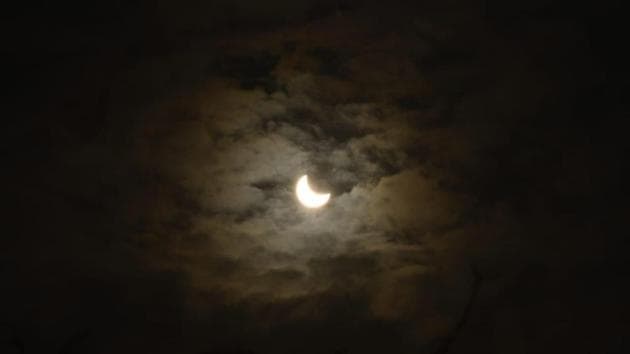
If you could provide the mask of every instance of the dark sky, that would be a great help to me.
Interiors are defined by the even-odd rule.
[[[498,353],[628,353],[630,324],[627,219],[629,213],[625,170],[628,110],[625,12],[608,1],[581,6],[559,1],[400,1],[153,1],[97,1],[80,5],[19,5],[2,11],[3,86],[3,149],[6,220],[0,250],[0,353]],[[331,192],[331,203],[316,211],[303,208],[293,195],[296,180],[307,173],[316,189]]]

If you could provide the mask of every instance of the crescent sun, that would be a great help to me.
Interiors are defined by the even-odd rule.
[[[317,193],[312,190],[308,183],[308,175],[303,175],[298,181],[296,185],[296,193],[297,197],[301,204],[308,208],[318,208],[323,206],[329,201],[330,197],[330,193]]]

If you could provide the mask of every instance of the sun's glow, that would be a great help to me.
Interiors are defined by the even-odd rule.
[[[330,197],[330,193],[324,193],[322,194],[314,192],[310,187],[308,183],[308,175],[303,175],[298,181],[296,185],[296,193],[297,197],[301,204],[308,208],[318,208],[323,206],[329,201]]]

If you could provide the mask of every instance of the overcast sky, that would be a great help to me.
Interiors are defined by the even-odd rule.
[[[96,6],[77,19],[56,8],[60,21],[50,19],[45,9],[16,11],[7,28],[25,30],[8,45],[22,83],[14,88],[15,119],[7,142],[16,154],[9,156],[12,213],[8,241],[3,247],[2,348],[24,352],[281,353],[435,353],[447,343],[451,353],[620,352],[629,345],[621,340],[627,317],[623,240],[616,228],[621,219],[621,128],[613,118],[623,109],[614,93],[620,82],[609,78],[618,64],[605,53],[610,48],[582,10],[535,2],[516,6],[431,4],[386,6],[365,2],[272,1],[264,5],[240,1],[184,5]],[[319,210],[306,209],[295,199],[294,185],[304,173],[317,191],[332,193],[330,202]]]

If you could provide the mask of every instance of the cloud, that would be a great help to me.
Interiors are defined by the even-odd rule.
[[[201,5],[184,8],[159,4],[148,28],[132,20],[120,33],[135,32],[122,42],[115,36],[87,58],[69,50],[43,66],[55,74],[34,76],[52,110],[35,108],[44,119],[23,123],[12,141],[24,154],[14,158],[10,219],[19,224],[2,251],[9,286],[6,310],[11,321],[30,329],[50,343],[95,323],[94,343],[114,337],[107,351],[198,352],[251,346],[262,352],[331,352],[347,346],[350,352],[430,352],[458,322],[471,290],[471,264],[483,274],[484,282],[461,345],[468,351],[486,351],[494,329],[510,340],[495,342],[497,349],[536,333],[544,347],[547,333],[568,332],[562,321],[585,308],[595,295],[615,313],[614,303],[599,289],[609,288],[622,299],[625,293],[606,281],[622,284],[623,236],[606,237],[622,214],[601,206],[621,205],[621,174],[606,171],[607,165],[622,166],[618,143],[605,138],[609,120],[593,125],[589,117],[615,115],[606,111],[616,96],[602,81],[589,87],[604,69],[585,73],[586,60],[578,57],[586,40],[578,23],[525,14],[507,28],[472,11],[458,11],[451,5],[416,4],[414,8],[363,2],[332,2],[310,12],[313,2],[281,2],[266,4]],[[305,173],[317,189],[333,194],[329,204],[320,210],[303,209],[294,196],[295,181]],[[44,89],[43,83],[63,77],[66,90]],[[65,55],[87,61],[78,67],[72,61],[58,67]],[[596,310],[586,322],[606,322]],[[187,348],[172,348],[181,339]],[[244,29],[238,19],[250,19]],[[563,293],[556,287],[571,283]]]
[[[455,225],[458,220],[458,214],[464,205],[457,203],[456,196],[440,189],[437,181],[422,175],[421,171],[417,169],[403,171],[399,174],[382,178],[371,193],[370,210],[372,217],[382,227],[393,232],[417,232],[422,233],[439,231],[443,227]]]
[[[423,121],[433,119],[431,111],[398,103],[398,95],[430,95],[424,79],[400,80],[418,74],[412,66],[412,59],[391,48],[384,37],[370,43],[367,53],[362,40],[347,48],[323,47],[313,38],[313,48],[305,41],[292,52],[272,52],[264,57],[278,58],[260,73],[277,83],[277,90],[256,86],[242,86],[239,70],[250,76],[250,70],[240,66],[229,67],[228,75],[218,73],[190,95],[163,102],[144,113],[136,141],[136,159],[184,196],[189,204],[161,204],[161,219],[166,214],[182,215],[186,221],[183,229],[148,230],[148,234],[165,234],[173,248],[167,262],[161,254],[145,253],[148,262],[158,268],[183,267],[194,289],[221,293],[234,301],[276,302],[344,291],[359,293],[370,287],[377,295],[370,297],[375,317],[396,318],[408,312],[410,305],[386,306],[397,294],[411,305],[416,289],[399,285],[433,272],[440,261],[433,252],[435,237],[460,224],[466,205],[464,196],[445,187],[442,182],[447,172],[435,166],[425,164],[426,156],[417,153],[420,148],[446,153],[436,141],[444,142],[444,128],[425,128]],[[301,208],[293,195],[294,184],[301,174],[309,174],[318,189],[332,191],[332,200],[324,209],[313,211]],[[243,58],[256,58],[259,48],[248,54],[248,42],[243,42],[238,51]],[[385,62],[387,70],[377,70],[377,66]],[[364,72],[372,72],[373,76],[363,77]]]

